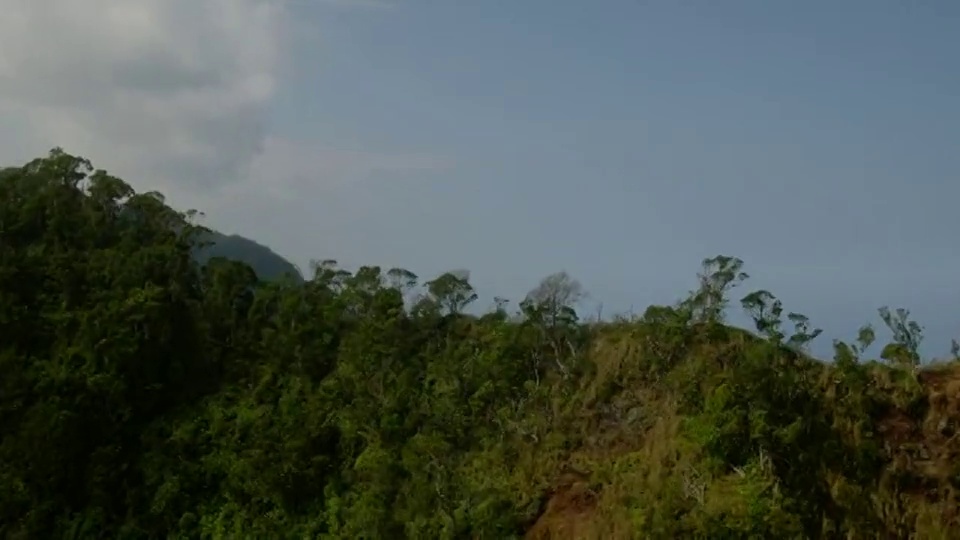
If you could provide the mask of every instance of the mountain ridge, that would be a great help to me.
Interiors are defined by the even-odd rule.
[[[207,232],[201,234],[199,239],[202,245],[195,250],[195,257],[198,263],[205,264],[213,258],[220,257],[246,264],[252,268],[259,279],[266,281],[273,281],[289,278],[298,283],[304,283],[303,275],[294,264],[275,252],[271,248],[252,239],[238,234],[226,234],[209,228]]]

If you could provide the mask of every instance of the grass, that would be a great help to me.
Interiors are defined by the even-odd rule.
[[[958,490],[960,486],[960,442],[955,424],[960,416],[960,363],[941,362],[916,370],[867,361],[848,368],[783,351],[772,355],[771,372],[808,388],[819,412],[828,441],[805,440],[802,435],[783,445],[797,454],[774,457],[760,448],[744,463],[732,464],[705,447],[702,441],[725,437],[706,403],[730,386],[751,387],[739,379],[759,372],[736,365],[750,355],[760,354],[763,341],[747,332],[726,328],[719,330],[724,340],[700,332],[665,346],[663,330],[635,321],[600,327],[582,367],[584,374],[549,430],[565,434],[575,444],[518,461],[516,470],[537,471],[528,478],[517,477],[519,485],[542,486],[549,479],[539,517],[528,531],[527,538],[748,538],[771,534],[784,538],[814,537],[802,511],[810,501],[796,500],[797,495],[823,488],[818,527],[820,537],[869,538],[887,535],[900,538],[945,538],[960,528]],[[814,454],[830,445],[838,462]],[[719,410],[736,413],[735,396]],[[759,380],[753,387],[776,383]],[[530,449],[550,446],[536,443]]]

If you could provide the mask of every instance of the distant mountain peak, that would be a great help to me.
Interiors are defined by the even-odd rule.
[[[201,241],[207,244],[197,250],[196,257],[199,263],[203,264],[215,257],[219,257],[244,263],[250,266],[261,280],[268,281],[280,280],[288,276],[298,283],[303,283],[303,276],[295,265],[266,246],[246,237],[235,234],[228,235],[215,231],[211,231],[201,237]]]

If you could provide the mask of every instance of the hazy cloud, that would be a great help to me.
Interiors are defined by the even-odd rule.
[[[5,126],[16,125],[19,129],[1,131],[2,145],[30,155],[0,156],[3,160],[31,158],[57,144],[93,160],[95,164],[125,174],[148,175],[149,181],[167,187],[177,180],[204,188],[235,177],[238,169],[258,150],[265,135],[264,112],[274,92],[287,15],[281,2],[262,0],[6,0],[0,23],[0,119]]]
[[[394,3],[383,0],[298,0],[304,4],[308,4],[312,2],[321,5],[326,5],[335,7],[354,8],[386,9],[395,7]]]
[[[427,154],[378,152],[340,148],[313,141],[299,141],[270,136],[263,141],[262,152],[251,161],[245,175],[254,184],[270,179],[269,189],[272,195],[284,199],[314,193],[317,187],[334,187],[348,185],[380,172],[436,171],[453,167],[452,161],[444,157]]]
[[[164,190],[174,201],[198,202],[196,196],[208,195],[211,199],[240,185],[279,195],[311,178],[336,181],[381,169],[431,167],[437,165],[429,157],[376,155],[360,151],[333,151],[308,143],[271,138],[265,118],[289,56],[290,36],[305,23],[292,17],[290,3],[274,0],[4,0],[0,28],[0,163],[21,163],[58,145],[134,182],[135,187]],[[390,4],[369,0],[317,0],[320,5],[334,3],[344,7],[382,7]]]

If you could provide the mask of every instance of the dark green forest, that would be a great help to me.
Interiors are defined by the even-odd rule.
[[[576,279],[562,272],[545,278],[526,296],[477,315],[471,307],[478,295],[462,272],[421,279],[406,269],[368,266],[349,273],[332,260],[317,262],[306,279],[267,279],[242,262],[202,251],[213,232],[197,224],[196,213],[171,209],[159,193],[137,193],[125,182],[60,149],[0,175],[0,535],[11,539],[162,538],[573,539],[958,538],[960,371],[952,359],[933,363],[918,356],[923,330],[904,309],[881,309],[875,325],[834,346],[835,358],[813,359],[806,346],[821,333],[805,316],[791,312],[770,292],[750,290],[744,262],[732,256],[712,256],[691,273],[692,290],[670,306],[651,306],[640,316],[588,321],[574,309],[584,292]],[[725,313],[744,308],[756,325],[749,331],[725,325]],[[882,344],[880,359],[864,355],[875,340]]]

